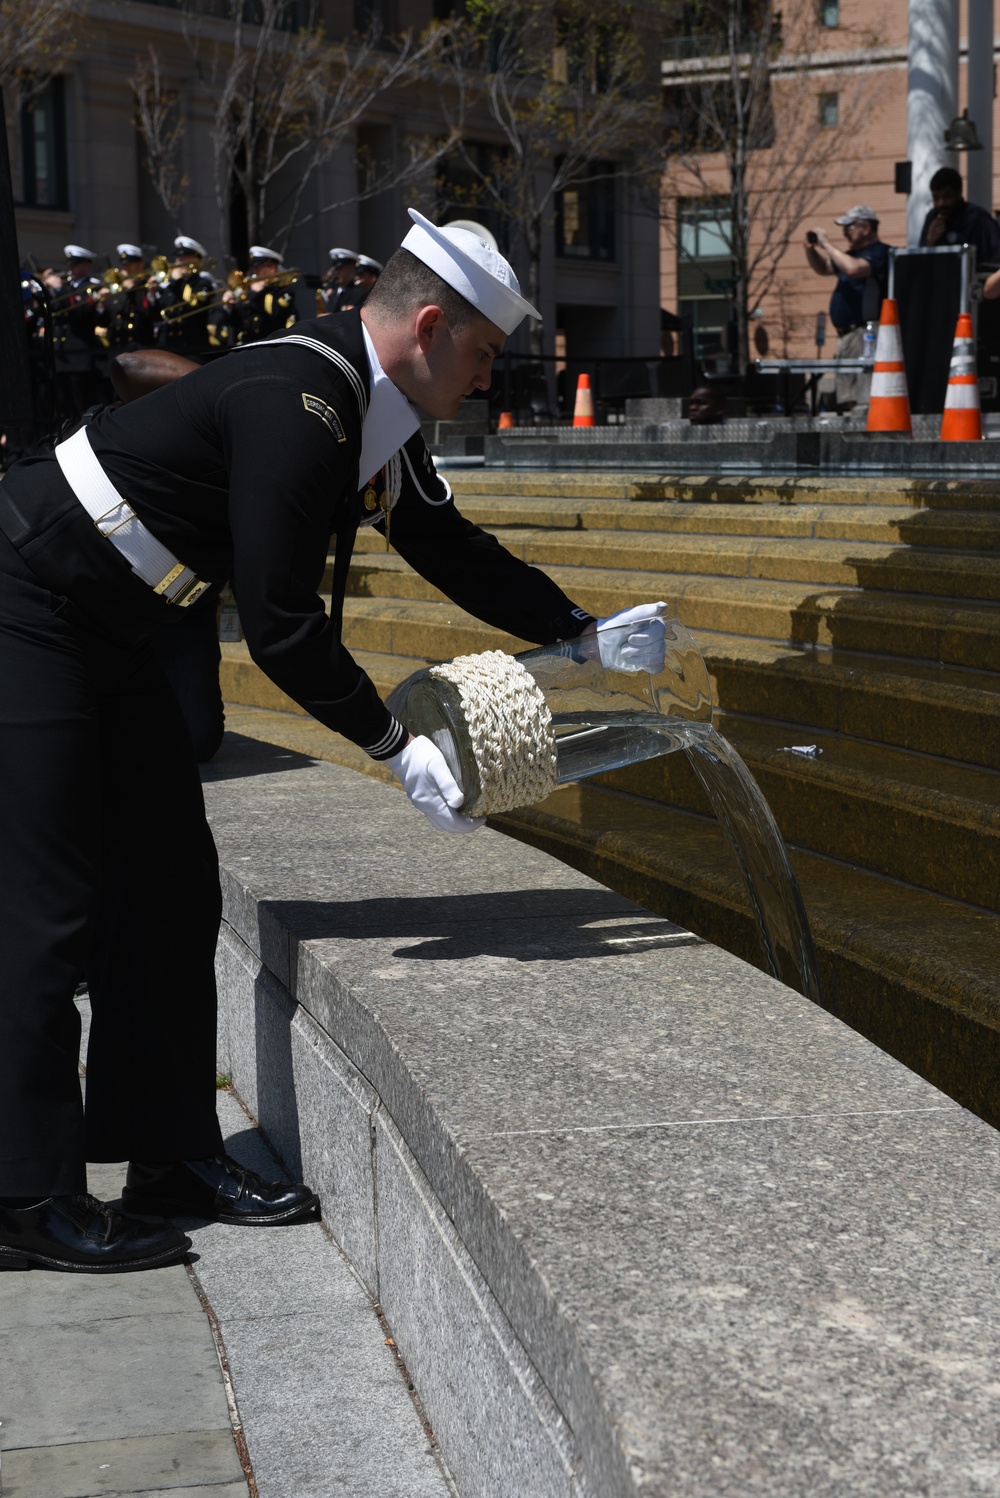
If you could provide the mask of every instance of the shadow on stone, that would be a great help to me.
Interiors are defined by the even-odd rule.
[[[542,889],[437,897],[399,897],[351,902],[261,901],[276,924],[289,930],[300,941],[410,938],[416,944],[397,947],[393,956],[423,960],[459,960],[487,956],[524,962],[619,957],[633,951],[646,951],[696,943],[701,940],[670,921],[640,912],[628,901],[608,890],[574,890]]]
[[[227,730],[217,756],[211,761],[200,766],[203,781],[218,781],[262,775],[268,775],[287,770],[300,770],[315,765],[315,760],[279,746],[261,742]]]

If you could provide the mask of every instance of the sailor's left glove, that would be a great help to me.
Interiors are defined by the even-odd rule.
[[[666,624],[659,613],[667,607],[663,601],[624,610],[597,621],[597,635],[602,666],[607,669],[631,672],[647,672],[651,675],[657,675],[664,669]]]
[[[462,815],[458,809],[464,804],[464,793],[456,781],[442,753],[430,739],[424,736],[413,737],[398,753],[384,761],[397,776],[412,804],[439,830],[457,833],[474,832],[482,826],[485,819]]]

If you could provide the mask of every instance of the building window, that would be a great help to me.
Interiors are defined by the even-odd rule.
[[[728,199],[681,199],[678,204],[678,313],[692,317],[696,357],[703,367],[723,374],[730,368],[729,331],[732,313],[733,269],[731,249],[731,214]]]
[[[840,23],[839,6],[839,0],[820,0],[819,7],[819,23],[823,28],[833,29],[839,27]]]
[[[823,93],[818,96],[819,118],[820,125],[827,128],[836,127],[839,123],[839,95],[835,93]]]
[[[66,210],[68,204],[64,79],[57,76],[21,110],[22,164],[21,201],[26,206]]]
[[[568,187],[557,195],[555,229],[557,257],[611,262],[615,260],[615,183],[612,176],[613,166],[607,163],[604,168],[609,175]],[[603,169],[595,164],[595,173]]]
[[[354,29],[363,35],[373,30],[383,35],[398,31],[396,0],[354,0]]]

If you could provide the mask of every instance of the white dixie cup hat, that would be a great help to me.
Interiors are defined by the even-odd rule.
[[[173,241],[175,251],[182,254],[194,254],[202,258],[206,257],[207,251],[198,241],[189,236],[179,234]]]
[[[469,230],[453,226],[438,228],[416,210],[412,208],[407,210],[414,224],[402,242],[402,246],[436,273],[506,335],[512,334],[526,315],[541,321],[541,314],[521,295],[518,280],[506,259],[492,246]]]

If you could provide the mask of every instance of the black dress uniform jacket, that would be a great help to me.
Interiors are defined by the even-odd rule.
[[[4,788],[0,868],[0,1195],[43,1197],[85,1190],[85,1160],[207,1158],[223,1150],[215,1108],[215,948],[221,909],[218,870],[191,742],[181,711],[151,649],[146,626],[169,609],[98,531],[50,455],[15,464],[0,483],[0,781]],[[384,758],[404,735],[339,637],[346,564],[363,509],[358,468],[370,380],[359,317],[347,315],[301,326],[308,343],[254,345],[115,412],[102,413],[87,430],[105,473],[156,537],[206,581],[232,577],[250,650],[270,677],[321,721]],[[401,495],[391,516],[391,542],[427,577],[477,615],[538,643],[578,634],[587,619],[544,575],[512,557],[458,514],[446,486],[433,472],[418,433],[403,451]],[[81,975],[89,982],[92,1015],[84,1117],[78,1075],[79,1025],[72,992]],[[320,602],[330,536],[337,533],[339,554],[330,616]]]
[[[115,486],[157,538],[206,581],[231,579],[249,652],[263,671],[317,720],[383,759],[401,748],[403,733],[340,640],[343,575],[329,616],[320,597],[332,534],[343,559],[364,516],[359,489],[372,476],[358,474],[362,427],[368,400],[368,366],[358,314],[297,324],[294,335],[310,342],[267,342],[237,352],[135,402],[97,417],[88,429],[92,448]],[[509,554],[496,540],[460,515],[418,432],[403,449],[403,490],[390,518],[392,545],[415,569],[473,615],[536,644],[578,635],[589,620],[546,575]],[[130,575],[128,566],[96,531],[50,459],[13,468],[0,490],[0,524],[45,584],[92,611],[122,606],[103,597],[111,573],[123,574],[115,591],[145,611],[170,608]],[[65,533],[88,554],[91,571],[71,581],[64,574]]]

